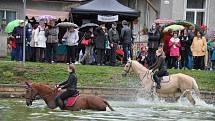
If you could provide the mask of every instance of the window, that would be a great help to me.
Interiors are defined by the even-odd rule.
[[[207,23],[205,23],[206,21],[206,4],[207,0],[187,0],[186,5],[185,17],[187,21],[191,22],[195,24],[202,25]]]
[[[3,18],[4,20],[4,11],[0,10],[0,23],[1,25]]]
[[[191,9],[195,8],[196,9],[204,9],[205,7],[205,0],[187,0],[187,8],[191,8]]]
[[[193,12],[187,11],[186,14],[186,20],[190,22],[194,23],[194,16],[195,12]]]
[[[5,19],[6,19],[6,23],[8,23],[16,19],[16,12],[14,11],[4,10],[0,10],[0,23],[2,23],[2,20]]]

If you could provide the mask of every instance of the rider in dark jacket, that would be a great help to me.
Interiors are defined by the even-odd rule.
[[[154,64],[150,67],[148,68],[154,72],[153,78],[154,80],[157,84],[156,88],[159,89],[161,88],[160,83],[161,82],[160,77],[164,76],[168,76],[167,67],[165,60],[166,57],[164,51],[163,53],[163,49],[162,46],[159,46],[158,50],[156,52],[157,57],[156,60],[155,64]]]
[[[57,86],[57,88],[66,89],[66,91],[65,91],[61,94],[56,97],[56,99],[58,106],[62,109],[64,109],[65,106],[63,102],[64,100],[69,98],[70,97],[74,96],[78,94],[77,87],[77,78],[75,73],[75,69],[74,65],[69,65],[68,70],[69,74],[69,78],[68,79]]]

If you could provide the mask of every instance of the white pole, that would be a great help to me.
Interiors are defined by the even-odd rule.
[[[24,27],[23,32],[24,30],[23,37],[23,62],[25,62],[25,50],[26,42],[25,44],[26,40],[26,27],[25,22],[26,8],[26,0],[23,0],[23,5],[24,3],[23,7],[23,11],[24,17],[23,16],[24,20]]]

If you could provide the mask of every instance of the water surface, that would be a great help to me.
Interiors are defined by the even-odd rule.
[[[97,121],[120,121],[118,120],[129,121],[175,121],[214,121],[215,119],[215,106],[211,104],[207,104],[202,102],[197,106],[191,106],[188,102],[184,101],[177,103],[167,103],[163,101],[155,101],[153,102],[142,99],[138,99],[137,101],[108,101],[116,111],[110,111],[110,110],[102,112],[85,110],[73,112],[69,111],[62,111],[58,108],[54,110],[48,109],[46,105],[43,100],[34,101],[32,107],[27,107],[25,104],[25,100],[21,99],[0,99],[0,121]]]

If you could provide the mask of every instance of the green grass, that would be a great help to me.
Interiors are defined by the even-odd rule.
[[[0,60],[0,83],[3,84],[24,84],[25,81],[44,83],[46,84],[49,83],[59,83],[67,79],[68,75],[67,70],[67,65],[62,63],[60,64],[35,63],[31,62],[27,62],[23,64],[24,63],[2,60]],[[109,87],[135,87],[139,84],[137,76],[131,75],[129,77],[125,78],[121,76],[121,75],[123,68],[121,67],[99,66],[87,65],[76,65],[78,80],[78,86],[86,86]],[[175,73],[182,73],[187,74],[195,78],[201,90],[206,90],[215,91],[215,73],[211,71],[204,71],[178,70],[172,69],[168,71],[172,74]]]

